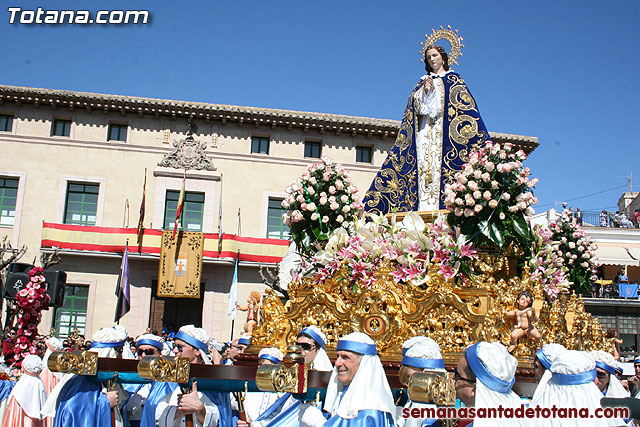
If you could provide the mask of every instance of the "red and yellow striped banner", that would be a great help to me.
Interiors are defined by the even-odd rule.
[[[134,242],[137,236],[137,228],[118,228],[74,225],[43,222],[41,246],[84,251],[113,252],[123,252],[127,241]],[[222,234],[222,250],[218,253],[219,241],[217,233],[204,234],[204,250],[203,254],[205,258],[230,258],[235,259],[240,251],[240,261],[268,262],[273,263],[279,262],[288,250],[289,240],[243,237],[227,234]],[[156,230],[144,229],[142,244],[142,253],[160,255],[160,251],[162,236],[162,230]]]

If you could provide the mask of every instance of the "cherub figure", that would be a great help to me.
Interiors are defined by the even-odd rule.
[[[258,325],[258,320],[261,297],[260,293],[256,291],[251,291],[249,296],[247,300],[247,306],[243,307],[237,304],[236,305],[237,309],[241,311],[247,311],[247,317],[246,321],[244,325],[244,330],[247,334],[252,335],[253,328]]]
[[[519,340],[528,334],[529,335],[536,339],[540,339],[541,335],[534,325],[537,320],[537,316],[534,308],[533,307],[533,296],[527,291],[523,291],[518,294],[517,299],[517,309],[509,311],[502,309],[503,313],[507,319],[515,322],[515,327],[511,334],[510,344],[507,349],[511,354],[515,349]]]

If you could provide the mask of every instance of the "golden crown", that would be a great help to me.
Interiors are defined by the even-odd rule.
[[[432,34],[425,34],[426,40],[420,44],[422,47],[420,51],[421,55],[421,62],[424,62],[425,49],[429,46],[434,45],[440,40],[447,40],[451,46],[451,50],[448,54],[449,64],[453,63],[458,64],[457,58],[462,55],[461,48],[465,46],[462,44],[463,38],[458,35],[458,30],[453,30],[450,25],[446,29],[441,25],[439,30],[432,29]]]

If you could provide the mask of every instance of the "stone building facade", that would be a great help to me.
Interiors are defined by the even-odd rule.
[[[215,251],[215,240],[220,229],[241,253],[239,265],[239,301],[243,304],[251,290],[264,290],[258,267],[275,264],[286,251],[287,228],[279,221],[284,188],[304,172],[307,166],[323,155],[345,166],[362,194],[366,191],[395,139],[399,121],[304,112],[17,87],[0,86],[0,238],[6,236],[15,248],[25,244],[29,249],[21,261],[26,263],[56,247],[64,262],[54,267],[67,272],[65,306],[45,312],[40,330],[55,328],[63,336],[76,327],[88,336],[98,328],[112,324],[116,301],[115,292],[124,245],[128,240],[131,283],[131,311],[120,321],[134,337],[148,328],[159,329],[163,323],[178,325],[192,322],[207,329],[212,336],[225,341],[231,336],[232,323],[227,315],[228,295],[235,267],[235,258]],[[165,299],[154,296],[158,273],[157,230],[174,227],[176,200],[184,179],[187,196],[184,229],[204,232],[213,251],[205,254],[200,299]],[[136,233],[146,171],[145,237],[141,253],[136,250]],[[529,152],[537,146],[537,138],[493,133],[494,140],[515,142]],[[242,311],[233,328],[237,336],[244,319]],[[191,123],[193,144],[181,145],[187,138]],[[243,249],[254,255],[244,256]]]

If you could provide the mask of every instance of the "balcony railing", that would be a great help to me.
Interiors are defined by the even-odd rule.
[[[634,218],[616,216],[615,213],[609,213],[603,214],[602,211],[582,211],[582,225],[585,226],[600,227],[623,228],[639,228],[638,221]],[[576,211],[572,214],[577,218]]]

